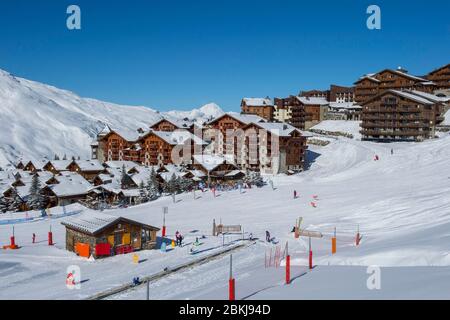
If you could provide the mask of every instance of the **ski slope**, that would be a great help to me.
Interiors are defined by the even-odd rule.
[[[166,114],[143,106],[124,106],[92,99],[83,98],[71,92],[36,82],[16,77],[0,69],[0,125],[1,129],[0,142],[0,168],[11,162],[16,162],[18,157],[40,159],[44,157],[51,159],[58,153],[61,158],[65,153],[68,157],[77,156],[86,159],[90,159],[90,145],[93,140],[106,124],[126,132],[148,127],[163,116],[168,116],[178,119],[188,118],[193,121],[203,121],[224,113],[216,104],[212,103],[189,112],[179,111],[172,111]]]
[[[169,213],[166,217],[169,236],[179,230],[186,235],[187,244],[202,235],[206,236],[201,247],[204,251],[197,256],[188,254],[189,246],[163,253],[158,250],[139,252],[142,263],[134,266],[131,255],[120,256],[94,261],[87,261],[64,250],[65,232],[58,220],[47,220],[15,225],[16,241],[23,248],[15,251],[0,250],[0,298],[63,299],[84,299],[96,293],[130,282],[134,276],[146,276],[159,272],[166,267],[182,263],[222,248],[222,237],[211,237],[212,219],[228,224],[241,224],[246,232],[263,240],[265,231],[269,230],[282,246],[288,241],[293,267],[293,284],[288,287],[283,285],[283,269],[264,269],[264,258],[267,251],[275,247],[262,241],[233,255],[238,299],[254,299],[363,298],[374,299],[449,298],[450,264],[450,135],[438,139],[417,143],[379,144],[338,137],[325,147],[310,146],[309,155],[310,169],[298,175],[272,177],[276,189],[265,188],[225,192],[214,198],[211,192],[197,193],[195,201],[192,194],[179,195],[175,204],[170,198],[162,198],[150,203],[126,209],[106,211],[108,214],[119,215],[161,227],[163,206],[169,206]],[[173,274],[151,283],[151,299],[225,299],[227,293],[228,261],[227,257],[178,273]],[[324,233],[323,239],[313,239],[314,263],[317,267],[311,271],[307,270],[307,239],[295,240],[290,232],[298,217],[303,217],[302,227]],[[72,264],[80,265],[83,280],[81,290],[69,290],[64,287],[66,267]],[[369,264],[382,267],[382,290],[370,291],[364,286],[368,275],[364,272]],[[145,299],[145,288],[138,288],[112,297],[111,299]],[[0,244],[8,243],[12,227],[0,225]],[[51,223],[56,245],[49,248],[44,241]],[[331,235],[337,227],[337,254],[330,255]],[[360,247],[355,247],[354,240],[358,224],[363,237]],[[34,231],[42,242],[31,245],[31,235]],[[223,240],[226,245],[241,236],[229,236]],[[314,195],[318,195],[317,208],[310,206]],[[293,199],[293,190],[298,191],[299,199]],[[374,155],[379,155],[380,161],[374,161]]]

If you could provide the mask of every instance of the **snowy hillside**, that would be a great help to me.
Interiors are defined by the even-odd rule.
[[[116,127],[134,131],[141,127],[147,128],[150,124],[159,119],[165,114],[143,106],[125,106],[81,97],[71,92],[36,82],[16,77],[0,69],[0,125],[1,129],[0,142],[0,166],[3,166],[10,161],[14,161],[17,156],[40,158],[44,156],[52,158],[55,153],[80,156],[87,159],[90,155],[90,143],[94,136],[107,124],[114,128]],[[177,119],[188,118],[192,120],[207,120],[223,112],[216,104],[211,103],[190,112],[178,111],[171,111],[166,114]]]

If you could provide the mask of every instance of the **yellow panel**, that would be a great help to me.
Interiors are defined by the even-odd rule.
[[[113,248],[114,246],[114,235],[110,235],[112,236],[108,236],[107,240],[108,238],[108,242]]]
[[[130,244],[131,242],[131,240],[130,233],[124,233],[122,239],[122,244],[127,245],[125,244]]]

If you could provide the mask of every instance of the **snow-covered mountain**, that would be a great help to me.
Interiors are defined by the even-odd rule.
[[[165,116],[181,119],[187,118],[192,121],[204,121],[223,113],[220,107],[213,103],[191,111],[172,111],[164,113],[142,106],[125,106],[81,97],[72,92],[36,82],[16,77],[7,72],[0,70],[0,166],[4,166],[20,157],[27,158],[40,158],[45,157],[52,158],[55,154],[88,158],[90,154],[90,143],[99,131],[107,124],[113,128],[134,131],[140,128],[148,128],[150,124]]]

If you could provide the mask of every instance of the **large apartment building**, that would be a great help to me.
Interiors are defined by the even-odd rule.
[[[290,124],[296,128],[301,130],[305,129],[306,114],[304,106],[301,103],[297,96],[292,96],[292,95],[286,98],[275,98],[274,100],[275,104],[274,119],[280,122],[285,122]]]
[[[436,86],[435,83],[425,78],[415,76],[408,74],[408,71],[399,67],[398,69],[394,70],[390,69],[386,69],[374,74],[369,74],[365,75],[355,82],[355,101],[360,104],[369,100],[373,97],[387,90],[416,90],[431,93],[435,90]]]
[[[436,90],[450,90],[450,64],[441,67],[430,72],[426,77],[429,80],[436,84]]]
[[[97,140],[92,145],[92,158],[102,162],[111,161],[131,161],[148,166],[153,165],[162,166],[170,164],[191,164],[196,155],[207,154],[225,155],[241,170],[250,169],[274,174],[290,170],[295,171],[303,169],[306,149],[306,139],[307,135],[289,124],[269,122],[265,119],[259,116],[251,114],[227,113],[203,125],[200,132],[193,133],[194,128],[191,126],[190,130],[180,129],[181,124],[163,120],[151,125],[149,130],[132,132],[114,129],[107,127],[98,135]],[[256,154],[256,161],[252,161]]]
[[[363,140],[382,141],[386,142],[393,141],[421,141],[435,137],[435,127],[443,121],[444,104],[440,98],[433,95],[419,91],[385,90],[362,103],[362,128],[361,132]]]

